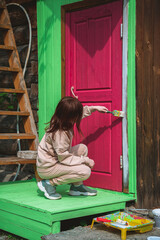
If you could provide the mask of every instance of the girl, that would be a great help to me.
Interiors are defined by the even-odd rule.
[[[61,195],[58,193],[56,193],[56,186],[59,185],[71,183],[69,194],[73,196],[86,195],[92,196],[97,194],[97,191],[89,188],[83,185],[83,181],[89,178],[91,171],[95,164],[93,160],[87,157],[88,151],[87,146],[83,144],[79,144],[75,146],[71,147],[72,141],[74,124],[76,124],[77,130],[81,135],[80,123],[82,118],[89,116],[92,112],[97,111],[102,112],[106,112],[109,110],[105,107],[101,106],[83,106],[77,98],[69,97],[65,97],[60,100],[57,106],[54,114],[52,117],[48,127],[46,128],[46,132],[39,145],[38,150],[37,164],[37,169],[39,176],[44,180],[38,181],[38,188],[43,191],[46,198],[51,199],[60,199]]]

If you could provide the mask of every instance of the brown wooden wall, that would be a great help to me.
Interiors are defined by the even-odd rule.
[[[139,208],[149,208],[160,207],[160,0],[137,0],[136,5],[136,76],[137,111],[137,169],[138,205]]]

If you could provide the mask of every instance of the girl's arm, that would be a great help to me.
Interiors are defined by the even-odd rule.
[[[104,106],[84,106],[83,109],[83,113],[82,118],[84,118],[91,115],[93,112],[98,111],[102,113],[105,113],[109,110]]]

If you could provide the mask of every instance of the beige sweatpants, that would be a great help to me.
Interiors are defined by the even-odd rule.
[[[57,164],[52,167],[51,167],[48,169],[46,169],[46,172],[38,172],[39,176],[43,179],[50,179],[51,183],[52,181],[54,185],[59,185],[71,183],[82,184],[83,181],[89,178],[89,177],[91,173],[91,169],[87,165],[83,164],[71,166],[64,165],[61,163],[57,163]],[[71,153],[72,153],[76,156],[87,156],[88,154],[88,149],[86,145],[82,144],[79,144],[71,148]]]

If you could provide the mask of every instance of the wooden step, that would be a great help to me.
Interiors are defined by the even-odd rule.
[[[8,157],[0,157],[0,165],[4,165],[17,164],[34,164],[36,163],[36,159],[29,159],[19,158],[15,156],[10,156]]]
[[[5,2],[2,0],[1,0],[0,4],[0,8],[3,9],[5,8]]]
[[[0,30],[9,30],[11,27],[9,24],[0,24]]]
[[[0,88],[0,93],[14,93],[23,94],[26,92],[24,90],[20,89],[10,89],[4,88]]]
[[[11,51],[15,50],[15,47],[13,46],[0,45],[0,49],[4,50],[8,50]]]
[[[5,6],[0,5],[0,9],[1,11],[5,9]]]
[[[1,2],[0,5],[0,9],[4,9],[5,8],[5,4]]]
[[[11,139],[28,139],[32,140],[33,138],[33,140],[37,137],[35,135],[26,133],[18,133],[20,134],[14,133],[0,133],[0,139],[4,140]]]
[[[21,70],[18,68],[4,67],[1,66],[0,69],[0,71],[13,72],[19,72]]]
[[[29,112],[25,112],[15,111],[1,111],[0,109],[0,115],[15,115],[24,116],[28,116],[31,114]]]

